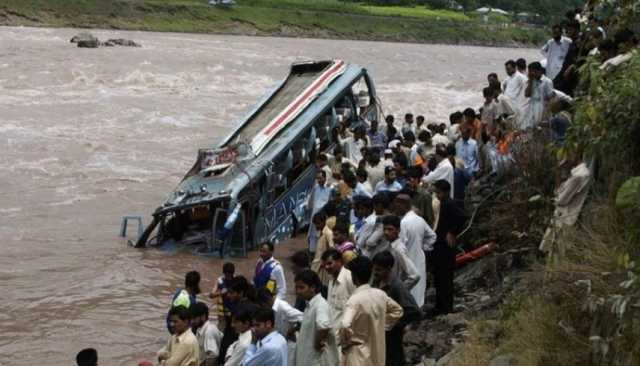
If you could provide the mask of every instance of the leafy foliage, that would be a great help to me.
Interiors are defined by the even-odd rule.
[[[584,150],[591,156],[602,162],[603,173],[607,174],[612,170],[619,170],[625,167],[626,175],[639,173],[640,169],[640,162],[637,158],[640,154],[640,113],[640,96],[638,92],[640,88],[640,55],[636,53],[628,62],[609,70],[601,70],[599,60],[592,59],[584,65],[581,71],[583,94],[578,100],[575,107],[576,113],[568,136],[569,148],[575,150]]]

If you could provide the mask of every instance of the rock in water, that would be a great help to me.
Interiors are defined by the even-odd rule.
[[[87,32],[82,32],[71,38],[70,42],[75,43],[82,48],[97,48],[101,46],[108,47],[120,46],[129,47],[141,47],[141,45],[132,40],[120,38],[118,39],[110,39],[105,42],[100,42],[98,38]]]
[[[89,40],[83,40],[77,41],[77,46],[81,48],[98,48],[100,44],[99,40],[96,38],[97,39]]]
[[[105,41],[105,45],[115,45],[129,47],[141,47],[141,45],[137,43],[132,40],[125,39],[119,38],[121,39],[109,39],[106,43]]]
[[[70,43],[78,43],[82,41],[86,42],[89,41],[98,41],[97,37],[93,36],[91,33],[85,32],[81,32],[71,38]]]

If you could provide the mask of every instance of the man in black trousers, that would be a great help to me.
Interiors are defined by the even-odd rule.
[[[457,237],[462,231],[465,223],[464,213],[459,207],[450,197],[451,186],[447,180],[438,180],[433,184],[437,196],[440,201],[440,209],[438,223],[435,231],[437,236],[433,252],[431,253],[434,272],[434,281],[436,292],[436,299],[435,314],[438,315],[453,312],[454,278]]]

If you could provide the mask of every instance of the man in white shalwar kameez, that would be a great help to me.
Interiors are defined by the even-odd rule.
[[[505,70],[507,75],[502,84],[503,95],[511,99],[516,109],[516,113],[519,117],[521,115],[526,104],[525,91],[527,81],[527,77],[521,73],[517,71],[516,61],[510,60],[505,63]]]
[[[409,196],[405,194],[399,194],[396,198],[394,204],[396,212],[401,219],[400,237],[404,240],[407,250],[408,257],[412,260],[414,265],[421,275],[419,282],[410,291],[416,302],[421,308],[424,304],[426,286],[426,278],[427,271],[425,254],[422,248],[432,248],[437,238],[435,233],[424,219],[411,210],[411,201]]]
[[[534,62],[529,65],[529,78],[525,92],[525,95],[528,99],[528,103],[523,113],[521,121],[521,130],[535,127],[542,122],[546,107],[553,96],[555,95],[552,80],[543,74],[543,68],[539,62]]]

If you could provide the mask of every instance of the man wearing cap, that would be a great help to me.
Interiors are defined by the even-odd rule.
[[[384,151],[384,159],[381,164],[385,167],[388,166],[394,167],[393,158],[393,151],[389,148]]]

